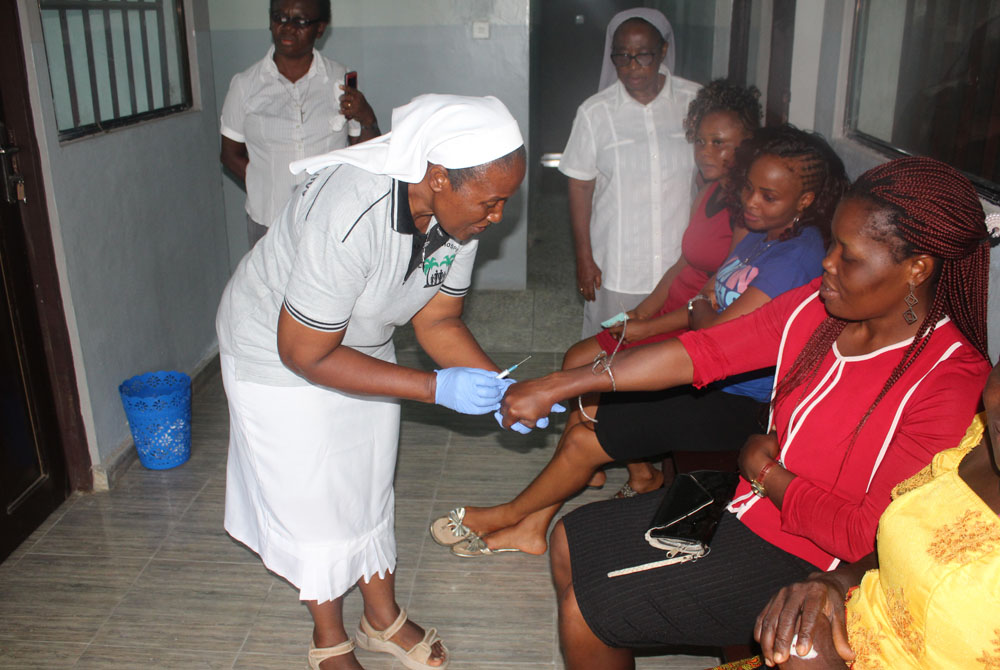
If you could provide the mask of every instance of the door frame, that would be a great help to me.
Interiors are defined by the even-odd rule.
[[[87,443],[71,342],[67,325],[49,219],[40,153],[32,112],[24,45],[17,2],[0,2],[0,76],[5,88],[5,120],[11,139],[20,149],[17,155],[19,172],[25,180],[25,196],[31,207],[19,206],[27,249],[27,260],[34,284],[35,300],[48,375],[48,380],[35,380],[37,384],[47,382],[54,405],[60,440],[71,490],[90,491],[93,487],[92,465]]]

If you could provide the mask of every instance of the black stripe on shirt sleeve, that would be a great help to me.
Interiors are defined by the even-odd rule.
[[[463,288],[458,288],[450,287],[446,285],[442,285],[439,290],[447,295],[458,297],[462,297],[466,295],[470,290],[471,286],[467,286]]]
[[[349,318],[337,323],[330,323],[318,321],[307,316],[292,306],[286,299],[283,303],[285,310],[298,322],[312,329],[325,332],[338,332],[346,329],[349,322]]]

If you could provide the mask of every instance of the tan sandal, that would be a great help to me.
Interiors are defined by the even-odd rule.
[[[429,529],[433,540],[439,545],[448,547],[467,538],[473,532],[463,523],[466,511],[463,506],[450,510],[448,514],[434,520],[431,524]]]
[[[389,639],[397,633],[407,620],[406,610],[400,607],[400,614],[392,624],[383,631],[376,631],[363,614],[355,639],[358,647],[368,651],[388,653],[394,656],[407,668],[411,670],[444,670],[448,666],[450,659],[447,648],[441,645],[445,653],[443,662],[439,665],[432,665],[427,663],[431,656],[433,643],[442,641],[434,628],[426,629],[423,640],[407,650]]]
[[[348,640],[332,647],[320,648],[316,648],[314,643],[311,641],[308,657],[309,666],[311,670],[320,670],[320,664],[331,657],[345,655],[352,652],[355,648],[355,644],[353,640],[349,639]]]

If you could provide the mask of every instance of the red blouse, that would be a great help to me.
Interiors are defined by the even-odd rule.
[[[862,356],[842,356],[834,343],[807,389],[793,391],[772,407],[771,425],[777,432],[783,465],[796,476],[786,490],[781,511],[769,500],[756,498],[743,479],[729,508],[758,536],[822,569],[832,569],[840,560],[855,561],[873,551],[878,518],[889,503],[891,488],[928,464],[936,453],[958,444],[975,413],[990,365],[948,318],[942,319],[922,352],[879,403],[852,444],[855,431],[911,340],[906,340]],[[737,373],[777,365],[776,379],[783,378],[817,326],[828,316],[818,294],[819,278],[804,287],[790,291],[747,315],[712,328],[685,333],[680,339],[693,361],[696,388]]]
[[[665,301],[655,316],[666,314],[682,307],[699,292],[728,256],[732,239],[729,208],[722,206],[713,216],[708,216],[706,206],[720,187],[719,182],[715,182],[706,191],[692,215],[682,240],[682,257],[687,262],[671,283]],[[631,343],[623,342],[618,348],[623,349],[676,337],[683,329],[671,332],[662,333]],[[596,337],[598,344],[607,352],[613,351],[619,342],[606,330],[601,330]]]

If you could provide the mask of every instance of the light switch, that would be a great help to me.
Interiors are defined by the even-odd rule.
[[[474,39],[490,39],[490,23],[487,21],[476,21],[472,23],[472,35]]]

